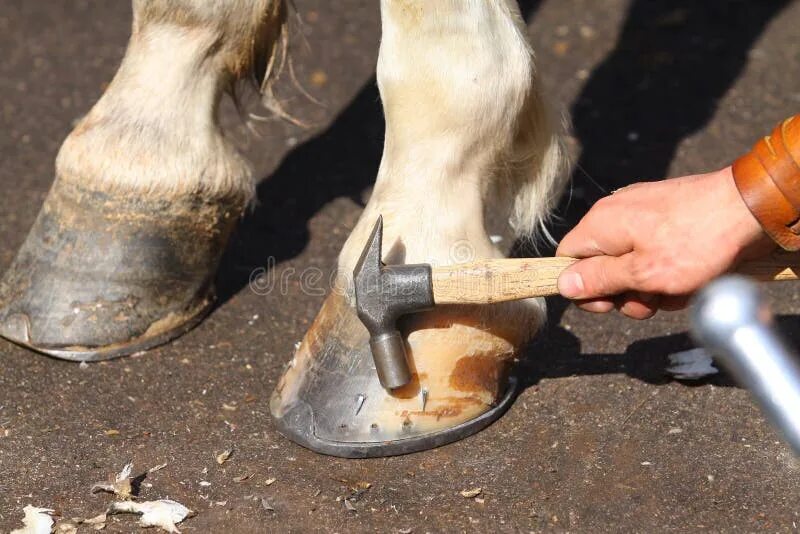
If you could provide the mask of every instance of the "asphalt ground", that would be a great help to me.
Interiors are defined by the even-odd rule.
[[[792,532],[800,521],[800,465],[740,388],[724,373],[697,383],[676,382],[665,373],[667,354],[690,347],[685,313],[664,313],[647,322],[585,314],[554,298],[548,326],[531,346],[525,366],[526,388],[507,415],[482,433],[441,449],[397,458],[354,461],[319,456],[289,442],[276,433],[267,408],[270,392],[324,297],[301,291],[295,274],[312,265],[329,274],[341,245],[359,215],[379,162],[384,127],[373,76],[379,38],[378,2],[297,0],[293,61],[299,81],[323,104],[315,104],[285,82],[280,91],[292,113],[312,126],[304,129],[273,120],[258,125],[259,137],[249,136],[229,105],[224,118],[263,177],[258,190],[259,203],[234,237],[220,273],[220,305],[202,325],[169,345],[145,354],[83,368],[0,343],[0,532],[18,527],[25,504],[55,508],[63,517],[92,517],[103,511],[112,498],[88,492],[93,483],[106,479],[132,459],[136,476],[163,462],[168,466],[146,476],[139,493],[142,500],[170,497],[198,512],[179,526],[183,532],[313,532],[742,531]],[[730,162],[781,119],[800,108],[800,1],[552,0],[524,3],[543,85],[573,121],[570,147],[577,163],[571,190],[553,232],[561,235],[600,195],[631,182],[713,169]],[[1,0],[0,5],[0,157],[0,269],[9,266],[52,182],[54,157],[63,138],[103,91],[120,61],[129,34],[130,8],[127,2],[72,0]],[[770,285],[768,294],[784,331],[800,345],[797,291],[792,283]],[[247,287],[250,272],[263,266],[288,275],[284,289],[260,296]],[[132,516],[114,516],[105,531],[131,532],[139,529]],[[233,448],[231,459],[219,466],[214,456]],[[479,498],[463,498],[461,490],[482,488]]]

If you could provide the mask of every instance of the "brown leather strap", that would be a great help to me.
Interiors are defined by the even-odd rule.
[[[782,248],[793,251],[800,250],[800,159],[800,115],[786,120],[773,131],[771,135],[760,140],[753,148],[751,152],[740,158],[733,165],[733,173],[736,184],[745,203],[764,229]]]
[[[800,143],[783,134],[788,133],[786,126],[791,124],[791,118],[775,128],[771,135],[766,137],[757,143],[753,150],[761,163],[767,171],[775,184],[793,206],[800,209],[800,168],[786,146],[794,144],[800,153]]]

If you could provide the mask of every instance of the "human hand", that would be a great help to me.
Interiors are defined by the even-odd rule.
[[[598,201],[571,232],[561,242],[556,255],[582,259],[563,272],[558,281],[559,292],[586,311],[607,312],[616,308],[629,317],[639,319],[650,318],[658,309],[672,310],[684,307],[690,295],[713,278],[731,269],[742,260],[760,257],[769,253],[775,246],[745,205],[734,183],[731,167],[720,171],[665,180],[660,182],[632,184]]]

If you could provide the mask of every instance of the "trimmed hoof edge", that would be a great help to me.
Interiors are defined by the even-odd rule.
[[[64,360],[78,362],[95,362],[113,359],[152,349],[165,344],[183,335],[199,324],[213,310],[214,298],[208,298],[202,306],[192,314],[188,314],[178,320],[174,320],[169,316],[164,319],[176,325],[171,328],[148,336],[147,334],[126,342],[99,347],[83,347],[77,346],[58,348],[34,345],[23,340],[24,338],[17,333],[11,333],[5,330],[6,325],[0,326],[0,337],[20,346],[45,355]]]

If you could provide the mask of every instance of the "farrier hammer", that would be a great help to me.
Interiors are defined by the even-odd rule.
[[[397,321],[401,316],[430,309],[437,305],[452,304],[487,304],[558,295],[557,284],[558,276],[577,259],[564,257],[496,259],[479,260],[469,263],[434,267],[428,264],[384,265],[381,260],[383,220],[379,216],[353,273],[357,314],[370,334],[370,346],[379,380],[383,387],[392,390],[410,383],[411,375],[404,339],[397,327]],[[797,280],[800,272],[800,254],[794,253],[778,252],[766,258],[741,264],[736,271],[762,281]]]

